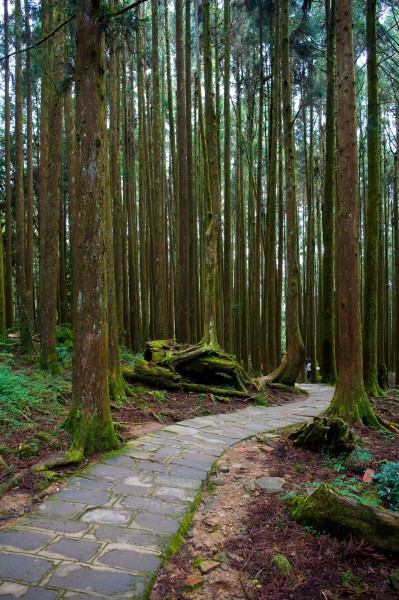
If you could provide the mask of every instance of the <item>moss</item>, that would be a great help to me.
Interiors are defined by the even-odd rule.
[[[108,375],[109,393],[111,401],[117,404],[123,404],[126,400],[126,393],[127,385],[122,375],[118,376],[113,376],[109,373]]]
[[[71,432],[73,439],[71,451],[83,452],[84,456],[89,456],[98,451],[109,450],[118,447],[119,442],[115,432],[112,420],[103,420],[97,417],[93,416],[89,419],[85,417],[84,413],[75,406],[71,410],[67,420],[64,425]]]

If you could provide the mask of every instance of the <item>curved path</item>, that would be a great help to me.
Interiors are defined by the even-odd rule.
[[[146,599],[164,557],[176,549],[199,499],[201,486],[216,459],[232,445],[244,439],[306,420],[323,412],[332,399],[333,388],[322,385],[303,385],[309,392],[309,398],[282,406],[268,407],[251,407],[238,412],[189,419],[166,427],[127,444],[122,451],[105,456],[100,461],[69,480],[67,486],[19,520],[13,527],[0,533],[0,598],[32,600],[115,598]]]

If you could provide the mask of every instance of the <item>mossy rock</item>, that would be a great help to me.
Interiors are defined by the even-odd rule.
[[[292,570],[292,566],[290,562],[286,556],[282,554],[275,554],[271,556],[271,566],[284,576],[288,576]]]

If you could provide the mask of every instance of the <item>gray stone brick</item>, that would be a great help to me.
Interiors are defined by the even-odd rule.
[[[16,598],[19,600],[56,600],[58,593],[57,591],[47,589],[42,587],[28,587],[23,585],[10,582],[0,583],[0,598],[3,600],[15,600]]]
[[[53,567],[53,563],[48,560],[27,555],[11,554],[0,552],[0,579],[12,580],[20,582],[33,583],[38,583],[42,580],[44,575]]]
[[[152,550],[160,554],[165,551],[169,544],[169,537],[164,535],[157,535],[143,530],[112,526],[100,526],[95,530],[94,534],[98,540],[116,543],[119,544],[127,544],[136,547],[146,548],[147,549]]]
[[[125,507],[134,510],[145,510],[154,513],[172,516],[183,516],[187,511],[187,505],[182,503],[168,502],[153,498],[148,498],[144,499],[140,497],[129,496],[121,501],[121,504]]]
[[[180,527],[180,523],[178,520],[158,514],[146,512],[142,512],[136,516],[130,527],[137,528],[143,528],[147,530],[151,531],[155,533],[176,533]]]
[[[26,531],[14,529],[0,532],[0,546],[6,546],[21,550],[33,551],[36,550],[50,542],[55,536],[55,535],[45,533],[37,531]]]
[[[52,544],[46,548],[46,552],[51,553],[86,562],[90,560],[97,554],[101,547],[101,544],[81,539],[77,540],[64,538]]]
[[[76,564],[65,564],[58,567],[50,579],[48,585],[54,587],[68,590],[101,594],[106,597],[111,598],[117,595],[117,597],[141,600],[145,589],[148,584],[148,578],[140,576],[136,576],[126,572],[99,567],[81,565]]]
[[[124,548],[112,548],[98,558],[98,562],[109,566],[130,571],[136,571],[142,573],[150,573],[157,570],[161,563],[161,558],[157,555]]]

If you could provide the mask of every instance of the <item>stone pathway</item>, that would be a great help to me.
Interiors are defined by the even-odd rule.
[[[127,444],[122,451],[105,456],[100,461],[69,480],[67,486],[19,520],[13,527],[0,533],[0,598],[31,600],[115,598],[145,599],[148,594],[164,557],[176,548],[200,497],[201,486],[216,459],[233,444],[257,434],[288,426],[319,414],[329,405],[334,389],[323,385],[303,385],[311,393],[307,399],[283,406],[269,407],[250,407],[239,412],[190,419],[166,427]]]

